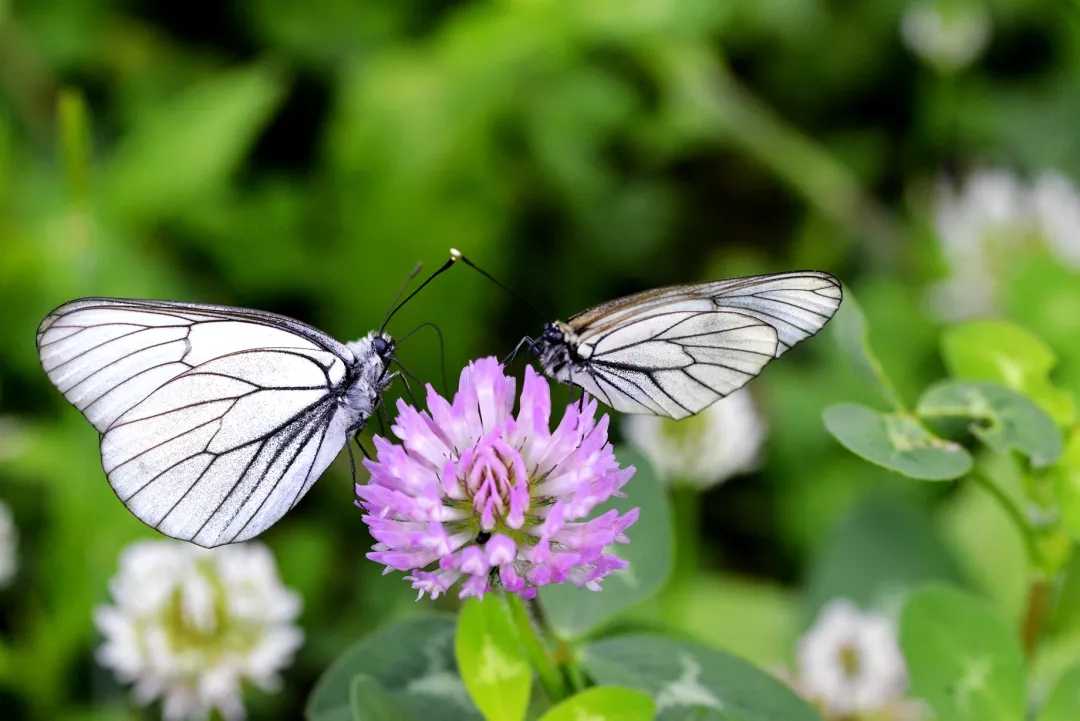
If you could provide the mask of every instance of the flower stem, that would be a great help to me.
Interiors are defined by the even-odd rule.
[[[724,61],[711,49],[706,53],[695,47],[677,46],[655,49],[653,61],[675,95],[697,112],[698,133],[720,136],[759,162],[790,187],[821,215],[858,236],[875,240],[867,246],[870,251],[886,256],[898,245],[898,233],[889,214],[864,191],[856,174],[833,156],[826,148],[793,126],[739,83]]]
[[[1043,623],[1050,608],[1051,588],[1049,580],[1043,577],[1038,577],[1032,583],[1029,589],[1026,609],[1021,634],[1025,652],[1029,658],[1033,658],[1041,634]]]
[[[673,518],[676,537],[675,558],[672,580],[672,586],[681,585],[692,579],[699,570],[700,558],[700,491],[688,485],[676,485],[671,491]]]
[[[1034,570],[1034,576],[1029,587],[1026,608],[1021,629],[1021,638],[1025,652],[1029,658],[1033,657],[1040,637],[1043,623],[1050,609],[1051,597],[1051,585],[1044,572],[1045,567],[1043,554],[1039,547],[1036,533],[1022,510],[1010,496],[985,474],[977,472],[971,474],[972,479],[989,493],[998,503],[1014,523],[1022,535],[1029,561]]]
[[[980,472],[973,472],[970,477],[993,497],[1013,522],[1021,534],[1030,563],[1036,568],[1041,568],[1043,563],[1042,553],[1039,548],[1035,533],[1023,511],[1009,495],[987,476]]]
[[[525,604],[516,594],[508,593],[505,595],[516,627],[529,660],[537,673],[541,683],[552,702],[557,702],[567,697],[568,693],[563,677],[554,661],[538,631],[537,625]]]

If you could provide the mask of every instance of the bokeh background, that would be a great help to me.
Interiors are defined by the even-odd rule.
[[[128,719],[158,717],[129,707],[127,690],[94,661],[93,607],[105,602],[121,548],[152,534],[118,504],[100,472],[96,434],[47,382],[33,348],[36,324],[53,306],[84,294],[168,298],[249,306],[288,314],[349,340],[377,326],[417,261],[432,269],[455,245],[530,302],[522,304],[468,269],[456,267],[423,292],[391,325],[399,337],[428,320],[442,328],[451,378],[470,357],[508,352],[523,334],[618,294],[664,284],[805,267],[832,271],[859,297],[886,369],[909,398],[942,373],[937,332],[955,314],[992,314],[1016,320],[1049,343],[1059,357],[1058,384],[1080,391],[1080,204],[1070,178],[1080,178],[1080,5],[1012,0],[954,4],[956,24],[921,23],[908,0],[840,0],[371,2],[340,0],[168,3],[74,0],[0,3],[0,498],[11,508],[18,534],[17,571],[0,595],[0,706],[10,718]],[[1022,613],[1025,589],[1023,548],[1007,521],[988,499],[959,485],[913,484],[862,462],[827,436],[819,414],[827,403],[870,397],[827,332],[772,366],[752,388],[769,430],[758,468],[691,497],[680,513],[700,519],[695,544],[701,568],[680,603],[640,608],[624,622],[676,628],[772,668],[790,662],[795,640],[822,602],[872,571],[884,573],[878,590],[928,577],[955,578],[986,593],[1010,618]],[[305,642],[279,693],[248,696],[254,719],[296,719],[317,675],[347,644],[381,623],[419,610],[407,585],[362,558],[371,543],[353,504],[347,460],[343,455],[297,509],[265,536],[287,585],[303,594]],[[401,360],[420,378],[440,382],[436,336],[422,331],[400,345]],[[1050,622],[1065,630],[1036,667],[1048,675],[1080,645],[1080,621],[1064,613]],[[985,260],[977,274],[963,266],[964,257]],[[1005,218],[1000,233],[977,224]],[[1058,195],[1034,191],[1052,180]]]

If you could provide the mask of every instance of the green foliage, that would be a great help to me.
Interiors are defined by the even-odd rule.
[[[624,685],[648,691],[656,701],[658,721],[682,721],[692,719],[724,721],[820,721],[819,715],[772,676],[727,653],[657,635],[629,635],[593,642],[583,649],[582,662],[589,673],[601,684]]]
[[[849,361],[865,379],[871,381],[882,398],[898,410],[903,409],[904,404],[871,346],[869,329],[864,312],[850,289],[845,289],[843,302],[831,324],[833,334]]]
[[[352,721],[413,721],[413,717],[398,704],[392,696],[377,679],[369,675],[360,673],[353,677],[349,690],[349,699],[352,716]]]
[[[453,645],[455,623],[453,619],[445,616],[419,616],[383,628],[350,646],[325,670],[308,699],[304,716],[310,721],[348,721],[352,719],[380,719],[392,709],[399,709],[401,714],[431,721],[466,721],[480,717],[465,691],[456,669]]]
[[[1060,467],[1056,471],[1056,491],[1060,501],[1063,524],[1074,539],[1080,540],[1080,428],[1076,428],[1073,432],[1068,441],[1061,459]]]
[[[591,721],[653,721],[655,714],[655,706],[652,699],[644,693],[633,689],[614,686],[598,686],[584,691],[562,702],[545,713],[538,721],[580,721],[585,718]]]
[[[960,582],[962,577],[948,547],[934,528],[925,511],[905,498],[882,493],[871,496],[853,508],[824,542],[808,576],[805,619],[813,619],[830,600],[844,597],[865,608],[891,608],[912,589],[930,582]]]
[[[993,381],[1028,396],[1062,426],[1069,426],[1075,419],[1074,399],[1069,391],[1055,386],[1048,377],[1058,360],[1048,345],[1029,331],[1013,323],[1002,321],[978,321],[951,327],[942,334],[942,355],[950,375],[960,379]]]
[[[631,464],[638,470],[624,490],[625,496],[613,500],[597,512],[613,508],[622,513],[633,507],[640,507],[640,517],[633,527],[633,543],[617,547],[618,554],[630,563],[629,568],[606,579],[600,592],[596,592],[566,584],[545,587],[539,595],[546,619],[556,633],[562,638],[576,638],[595,630],[629,608],[656,594],[670,575],[673,559],[673,533],[671,525],[671,513],[667,497],[648,461],[634,450],[619,448],[617,455],[622,465]]]
[[[1050,695],[1037,718],[1040,721],[1069,721],[1080,717],[1080,665],[1076,665],[1063,675]]]
[[[528,706],[532,677],[532,672],[505,598],[497,594],[488,594],[483,600],[471,599],[464,604],[460,612],[455,639],[455,653],[462,678],[471,697],[487,721],[523,721]]]
[[[102,168],[101,186],[104,204],[120,216],[141,220],[174,214],[189,205],[213,196],[239,162],[274,109],[284,90],[283,83],[272,69],[261,65],[220,74],[194,85],[146,115],[128,133]]]
[[[905,605],[901,620],[900,641],[909,669],[912,693],[927,702],[941,721],[1013,721],[1024,717],[1026,705],[1024,657],[1015,633],[985,602],[969,594],[945,587],[932,587],[914,594]]]
[[[1045,467],[1054,463],[1062,453],[1061,434],[1051,418],[1023,395],[991,383],[970,383],[947,381],[933,386],[925,392],[919,401],[917,412],[925,419],[964,418],[973,421],[967,426],[971,433],[997,453],[1005,453],[1014,450],[1028,457],[1033,467]]]
[[[845,403],[825,408],[823,418],[827,429],[849,450],[867,460],[915,479],[928,480],[949,480],[965,475],[972,467],[972,457],[961,445],[934,435],[925,428],[917,418],[905,412],[882,413],[858,404]]]

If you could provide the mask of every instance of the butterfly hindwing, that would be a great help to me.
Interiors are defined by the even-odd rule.
[[[752,317],[731,311],[701,310],[662,311],[636,318],[595,337],[585,336],[577,349],[587,364],[588,372],[572,379],[620,412],[654,414],[681,418],[695,413],[749,381],[774,357],[778,337],[772,327]]]

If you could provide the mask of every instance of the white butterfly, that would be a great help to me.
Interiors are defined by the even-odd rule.
[[[568,322],[549,322],[538,340],[524,339],[537,355],[544,371],[556,380],[578,386],[620,412],[653,414],[679,419],[696,413],[749,382],[771,361],[802,340],[816,333],[835,313],[843,298],[840,284],[831,274],[815,271],[801,271],[655,289],[611,301],[571,317]]]
[[[224,306],[108,298],[87,298],[66,303],[47,315],[36,334],[40,358],[48,377],[100,432],[103,468],[116,495],[139,519],[169,536],[209,547],[250,539],[271,526],[298,503],[354,433],[362,429],[394,375],[387,369],[395,348],[391,338],[379,330],[346,345],[308,325],[281,315]]]

